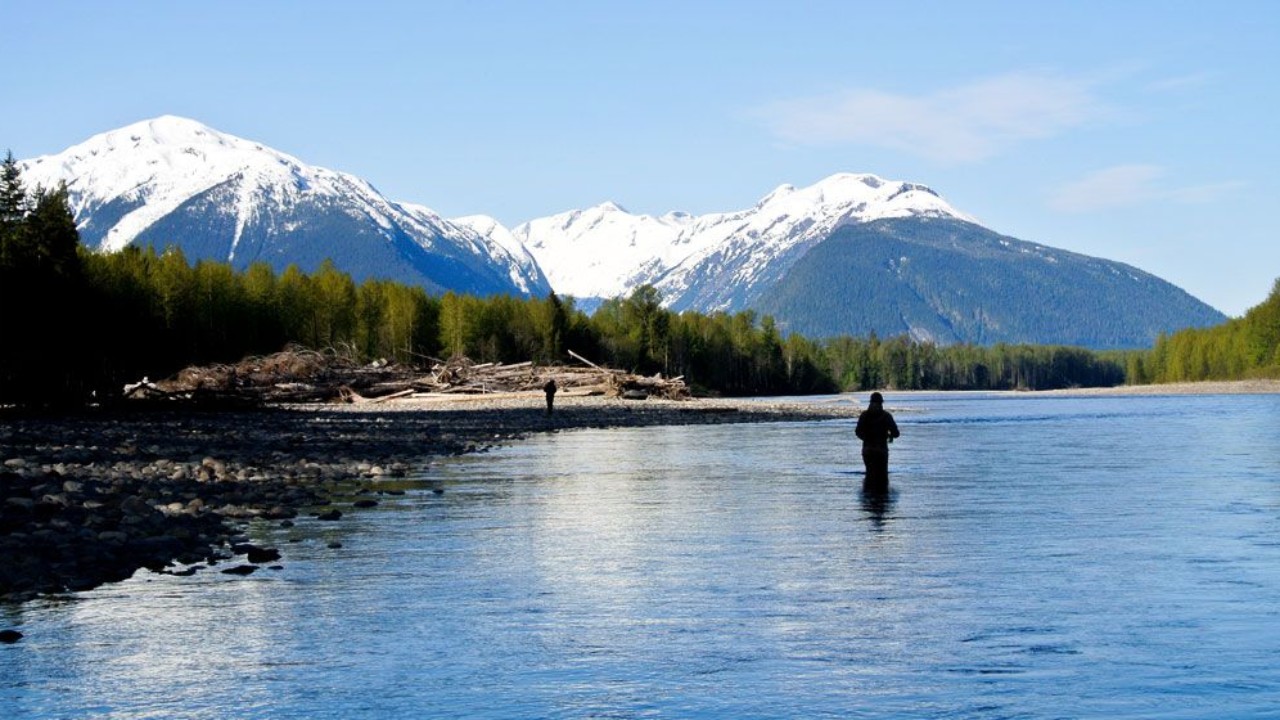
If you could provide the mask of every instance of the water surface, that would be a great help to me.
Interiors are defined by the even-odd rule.
[[[891,454],[892,495],[883,499],[862,497],[851,421],[567,431],[426,467],[420,488],[332,523],[253,527],[253,540],[283,548],[283,569],[239,578],[207,571],[189,579],[149,574],[71,597],[0,609],[0,626],[19,628],[27,638],[0,649],[0,717],[215,718],[488,718],[1139,717],[1274,718],[1280,705],[1280,396],[1070,398],[1014,395],[889,393],[886,402],[904,432]]]

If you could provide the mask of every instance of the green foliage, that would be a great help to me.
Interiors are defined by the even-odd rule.
[[[1257,378],[1280,378],[1280,279],[1277,279],[1267,299],[1247,312],[1243,317],[1232,319],[1216,327],[1184,330],[1168,335],[1160,335],[1152,349],[1141,354],[1134,362],[1141,366],[1143,382],[1182,382],[1208,380],[1235,380]]]
[[[86,292],[78,250],[78,236],[69,207],[65,188],[25,190],[12,154],[7,155],[0,170],[0,338],[4,338],[0,357],[0,403],[55,405],[84,393],[83,376],[78,372],[79,354],[89,350],[79,345],[82,334],[76,331],[85,323],[78,309],[84,303]]]
[[[826,341],[825,350],[831,374],[839,380],[843,391],[866,390],[885,387],[902,390],[1033,390],[1116,385],[1124,382],[1125,365],[1113,355],[1102,355],[1086,349],[1060,346],[999,344],[989,347],[966,344],[941,347],[930,343],[914,342],[903,336],[881,341],[873,335],[865,340],[843,337]]]
[[[0,228],[4,233],[4,237],[7,243],[9,233],[20,223],[26,214],[27,199],[27,193],[20,176],[20,170],[10,150],[0,166]]]
[[[357,291],[355,314],[357,328],[355,346],[361,356],[367,358],[386,358],[405,363],[414,363],[421,355],[438,353],[437,329],[440,315],[440,303],[429,298],[422,288],[402,285],[388,281],[366,280]]]

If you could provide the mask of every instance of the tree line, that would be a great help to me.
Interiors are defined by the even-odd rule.
[[[1241,316],[1214,327],[1187,329],[1158,337],[1152,349],[1130,354],[1126,357],[1126,376],[1131,383],[1158,383],[1215,380],[1235,380],[1265,378],[1280,378],[1280,279],[1276,279],[1268,298]]]
[[[1237,349],[1275,365],[1280,302],[1274,294],[1267,306],[1208,340],[1195,333],[1179,333],[1140,353],[1096,353],[1082,348],[1029,345],[938,345],[902,337],[811,339],[781,332],[772,318],[751,312],[678,313],[664,308],[658,291],[649,285],[603,303],[589,316],[568,297],[523,298],[507,296],[429,295],[422,288],[374,278],[359,283],[329,262],[309,274],[292,265],[279,272],[262,261],[237,271],[228,263],[206,260],[190,262],[180,250],[130,247],[115,253],[92,252],[80,244],[65,188],[26,190],[10,154],[0,176],[0,405],[74,404],[118,394],[125,383],[168,376],[187,366],[234,362],[297,345],[317,349],[340,348],[365,361],[384,359],[420,365],[462,354],[478,362],[530,361],[545,365],[573,362],[569,350],[598,364],[645,374],[680,376],[699,394],[742,395],[812,394],[877,388],[1001,390],[1117,385],[1129,381],[1180,379],[1186,353],[1217,356],[1202,347]]]

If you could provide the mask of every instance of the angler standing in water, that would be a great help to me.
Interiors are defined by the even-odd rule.
[[[869,407],[860,414],[855,430],[855,435],[863,441],[862,452],[865,468],[864,489],[883,492],[888,490],[888,444],[901,435],[892,415],[883,408],[883,396],[878,392],[872,392]]]

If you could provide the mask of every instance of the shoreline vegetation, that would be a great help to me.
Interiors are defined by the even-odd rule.
[[[1037,393],[1047,395],[1187,395],[1240,394],[1280,394],[1280,379],[1253,379],[1254,380],[1172,382],[1140,385],[1127,385],[1112,387],[1051,390],[1037,391]]]
[[[0,557],[0,602],[17,602],[91,588],[127,578],[140,570],[179,575],[212,572],[246,575],[287,562],[278,549],[254,546],[245,534],[253,523],[303,524],[331,522],[413,488],[447,492],[432,482],[429,466],[444,457],[482,451],[539,433],[591,428],[854,419],[863,408],[863,393],[816,398],[660,399],[634,400],[568,391],[556,399],[555,411],[547,416],[541,392],[519,391],[493,394],[396,398],[380,403],[305,403],[246,410],[205,411],[186,406],[91,410],[65,414],[6,413],[0,429]],[[1191,394],[1280,394],[1280,379],[1021,392],[1000,390],[998,394],[1033,396]],[[922,392],[885,390],[890,407],[895,396]]]

